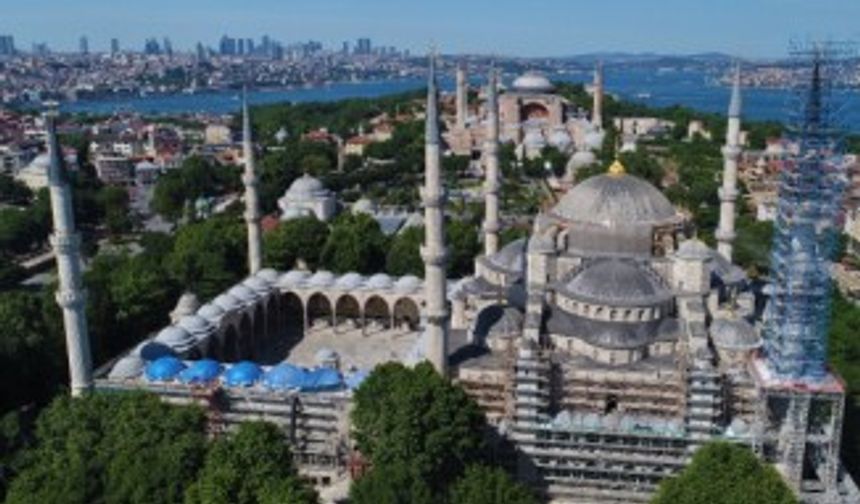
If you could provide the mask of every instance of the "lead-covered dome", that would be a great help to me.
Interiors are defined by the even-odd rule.
[[[606,306],[650,306],[662,303],[671,298],[671,293],[662,283],[656,273],[647,270],[633,261],[618,259],[604,259],[594,261],[584,267],[567,282],[560,287],[561,294],[577,301]]]
[[[294,201],[306,201],[314,198],[322,193],[328,193],[321,181],[306,173],[301,177],[297,178],[291,185],[286,194],[288,198]]]
[[[549,80],[543,75],[537,72],[530,71],[516,78],[513,82],[512,86],[514,90],[518,92],[539,93],[548,93],[553,92],[555,88]]]
[[[615,172],[594,176],[573,187],[552,210],[553,214],[561,219],[604,226],[648,224],[667,224],[677,219],[677,214],[672,204],[659,190],[645,180],[624,173],[622,167]]]

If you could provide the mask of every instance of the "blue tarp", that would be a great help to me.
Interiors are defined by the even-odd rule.
[[[168,346],[160,342],[151,341],[151,342],[146,343],[139,349],[139,354],[142,359],[146,361],[154,361],[165,356],[175,356],[175,352]]]
[[[319,368],[309,370],[286,363],[281,363],[270,370],[263,379],[264,386],[274,390],[284,390],[317,391],[337,389],[343,386],[343,381],[339,372],[333,369]]]
[[[169,381],[175,378],[186,366],[177,358],[173,356],[164,356],[148,364],[145,371],[146,378],[152,381]]]
[[[232,366],[224,375],[224,380],[227,386],[250,386],[257,382],[262,377],[262,369],[255,363],[248,361],[242,361]]]
[[[185,383],[207,383],[216,379],[223,370],[223,366],[217,361],[210,359],[205,359],[194,362],[191,366],[184,370],[179,375],[179,380]]]

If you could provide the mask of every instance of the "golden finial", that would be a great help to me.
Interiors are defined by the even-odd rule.
[[[611,165],[608,170],[609,175],[614,176],[621,176],[626,174],[626,170],[620,160],[616,159]]]

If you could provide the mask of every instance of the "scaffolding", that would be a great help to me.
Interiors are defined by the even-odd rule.
[[[817,381],[826,377],[827,339],[830,321],[831,287],[830,264],[839,232],[836,223],[840,211],[845,183],[845,163],[842,156],[839,123],[845,94],[838,90],[849,45],[826,43],[792,49],[792,71],[795,83],[789,128],[793,152],[781,168],[771,264],[772,281],[765,332],[765,348],[769,363],[776,374],[786,379],[804,381]]]

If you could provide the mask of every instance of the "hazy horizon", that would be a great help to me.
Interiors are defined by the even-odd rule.
[[[860,39],[860,2],[853,0],[727,0],[704,4],[687,1],[592,0],[470,1],[438,0],[434,3],[387,0],[329,0],[320,2],[260,0],[185,0],[181,2],[161,0],[129,4],[99,0],[80,0],[73,3],[59,0],[28,0],[3,7],[0,34],[14,35],[18,49],[29,50],[33,43],[45,42],[56,51],[77,50],[79,37],[87,35],[91,52],[107,51],[111,38],[119,38],[122,48],[139,50],[147,37],[170,37],[176,50],[189,50],[199,41],[214,47],[222,35],[257,39],[266,33],[276,40],[289,43],[313,39],[330,48],[339,48],[344,40],[353,44],[358,37],[370,37],[374,43],[423,53],[432,42],[445,54],[493,54],[518,57],[555,57],[608,52],[675,54],[679,55],[718,52],[745,58],[777,58],[785,55],[791,39]]]

